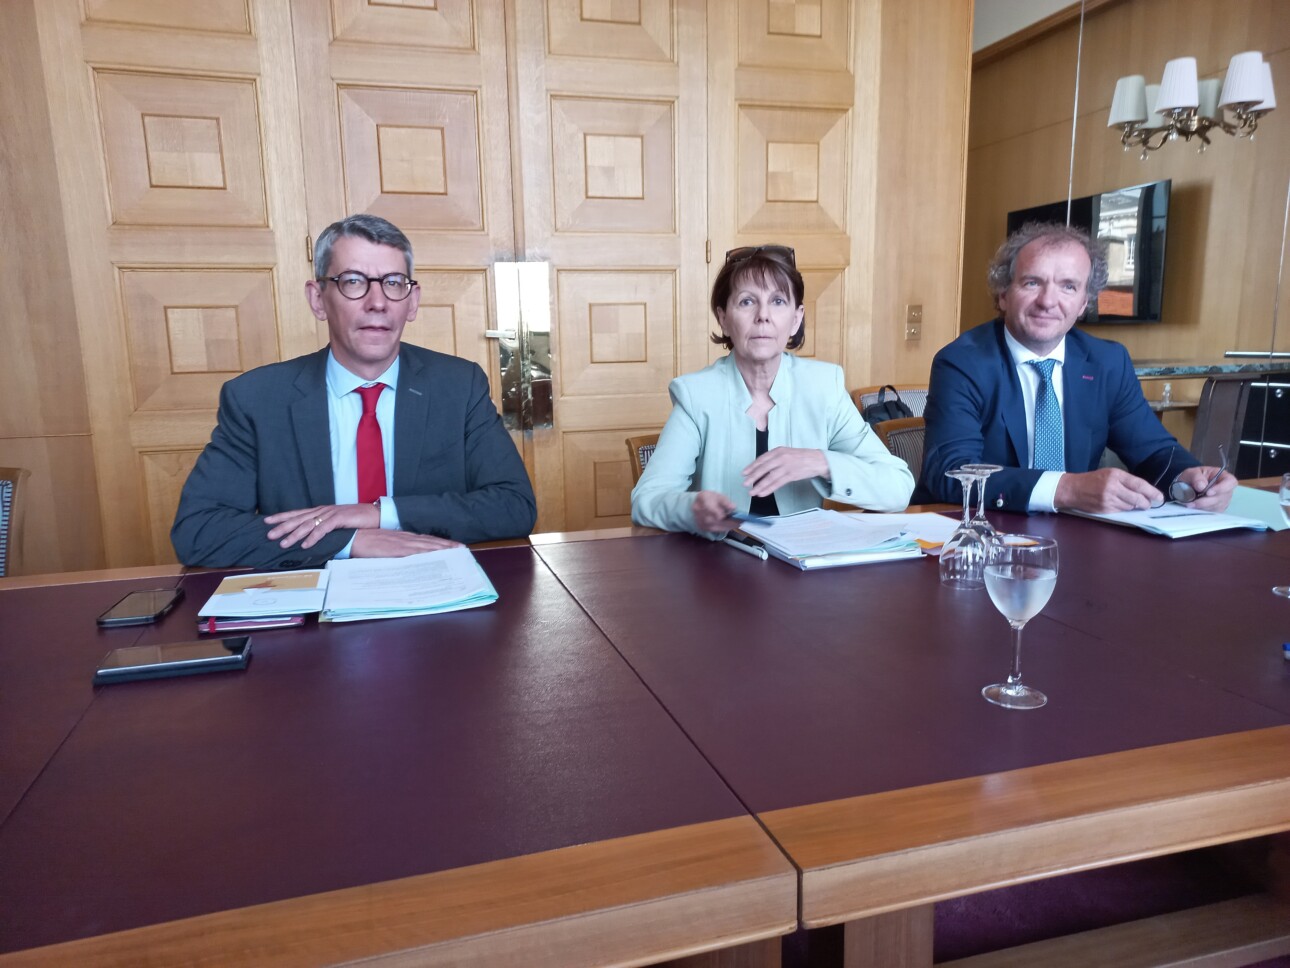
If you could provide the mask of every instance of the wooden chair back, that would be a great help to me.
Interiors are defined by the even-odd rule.
[[[907,462],[916,480],[920,477],[924,450],[925,422],[923,418],[918,416],[884,421],[874,424],[873,428],[889,451]]]
[[[639,481],[645,467],[653,454],[659,439],[659,433],[654,433],[626,438],[626,444],[628,449],[633,477],[633,484]]]

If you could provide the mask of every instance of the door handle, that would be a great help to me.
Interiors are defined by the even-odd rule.
[[[503,339],[511,341],[515,341],[517,337],[517,331],[512,329],[490,329],[484,331],[484,337],[490,339]]]

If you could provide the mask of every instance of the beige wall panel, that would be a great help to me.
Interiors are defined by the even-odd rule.
[[[388,218],[406,231],[479,232],[485,230],[480,165],[478,103],[472,92],[413,90],[341,86],[338,92],[342,130],[348,212],[369,212]]]
[[[673,376],[677,302],[675,272],[635,270],[591,271],[557,270],[557,339],[562,349],[558,362],[561,381],[561,400],[578,396],[599,396],[627,393],[666,392],[667,384]]]
[[[848,13],[851,5],[844,0],[756,0],[738,4],[739,64],[788,68],[808,67],[812,70],[844,71],[849,68],[850,34]]]
[[[30,502],[26,511],[22,574],[33,574],[102,568],[107,564],[102,535],[93,451],[90,437],[68,436],[0,439],[0,465],[24,467],[32,471],[25,492]]]
[[[88,22],[114,23],[138,26],[166,27],[186,30],[249,34],[252,28],[246,0],[203,0],[199,3],[176,3],[171,0],[85,0],[85,17]]]
[[[489,294],[488,275],[484,270],[468,271],[418,269],[416,274],[421,290],[421,300],[416,319],[408,323],[404,332],[404,341],[477,362],[491,377],[496,369],[496,355],[481,334],[489,326]]]
[[[630,429],[622,433],[615,431],[568,433],[562,435],[566,474],[570,482],[564,496],[566,530],[572,530],[630,525],[631,471],[625,443],[626,437],[638,432]]]
[[[169,535],[183,486],[200,452],[200,448],[180,451],[140,452],[138,460],[149,511],[149,538],[154,563],[169,563],[177,561]]]
[[[412,46],[475,50],[473,4],[467,0],[403,0],[396,2],[373,3],[368,0],[332,0],[332,10],[334,37],[339,40],[376,44],[403,44]]]
[[[55,164],[54,146],[46,107],[35,21],[30,2],[14,2],[5,6],[5,29],[0,35],[0,50],[7,80],[0,87],[0,211],[8,230],[0,234],[0,264],[16,268],[6,288],[6,309],[0,319],[0,438],[87,433],[89,426],[74,295],[68,283],[68,251],[59,182],[49,175]]]
[[[552,54],[579,56],[589,51],[613,50],[618,57],[645,60],[672,61],[674,51],[672,28],[671,3],[666,0],[552,0],[547,5],[548,52]]]
[[[805,290],[804,304],[805,308],[806,341],[804,347],[797,351],[797,355],[841,364],[844,331],[846,323],[844,269],[817,269],[802,271]]]
[[[555,199],[555,227],[557,232],[674,233],[676,229],[674,115],[672,102],[555,97],[550,103]]]
[[[267,218],[255,85],[251,82],[105,71],[96,72],[113,222],[153,226],[166,224],[264,226]]]
[[[273,281],[271,271],[185,270],[122,270],[121,285],[127,329],[130,366],[136,411],[209,408],[216,401],[220,386],[233,375],[280,359],[274,314]]]
[[[814,234],[844,233],[847,225],[846,184],[848,137],[847,112],[750,105],[739,105],[739,232],[744,235],[761,233],[768,238],[779,238],[775,233]]]

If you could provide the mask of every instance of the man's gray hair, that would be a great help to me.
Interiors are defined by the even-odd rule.
[[[413,276],[413,255],[411,243],[403,232],[390,222],[382,217],[365,213],[352,215],[331,224],[318,237],[314,246],[313,262],[315,279],[320,281],[324,279],[330,265],[332,249],[337,239],[343,237],[358,237],[373,243],[397,248],[404,254],[408,277]]]
[[[1021,249],[1037,240],[1043,248],[1073,242],[1083,247],[1089,256],[1091,267],[1086,286],[1086,293],[1090,307],[1096,305],[1098,295],[1108,282],[1109,273],[1105,243],[1093,239],[1082,229],[1057,223],[1028,222],[1009,236],[998,249],[988,269],[987,281],[995,302],[1013,281],[1016,261]]]

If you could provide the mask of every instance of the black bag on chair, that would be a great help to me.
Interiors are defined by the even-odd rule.
[[[888,420],[912,417],[913,413],[909,405],[901,400],[898,393],[892,385],[886,385],[880,388],[877,401],[864,407],[861,415],[865,421],[872,424]],[[887,400],[884,396],[890,389],[893,399]]]

